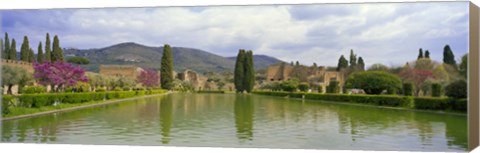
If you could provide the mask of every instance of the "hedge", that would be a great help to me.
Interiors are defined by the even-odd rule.
[[[415,105],[414,103],[416,109],[420,109],[435,110],[443,110],[447,109],[451,100],[448,98],[429,97],[415,97],[414,99],[415,103]]]
[[[115,92],[96,92],[74,93],[66,93],[44,94],[24,94],[17,96],[18,100],[18,106],[21,107],[31,108],[31,107],[35,108],[39,108],[45,106],[52,106],[55,102],[62,103],[82,103],[92,101],[100,101],[110,99],[119,99],[145,95],[145,91],[119,91]],[[165,90],[152,90],[150,94],[156,94],[165,93]],[[9,96],[3,96],[3,101],[9,101],[15,97]]]
[[[10,103],[13,99],[13,97],[8,95],[2,95],[2,106],[1,104],[2,110],[2,114],[7,114],[11,111],[9,109],[10,107]]]
[[[358,95],[336,94],[325,94],[311,93],[307,93],[295,92],[297,93],[281,92],[259,91],[255,91],[252,93],[264,95],[279,96],[287,96],[295,98],[300,98],[304,97],[305,99],[320,100],[340,102],[346,102],[357,103],[368,104],[388,106],[402,107],[413,108],[413,98],[408,96],[385,95]]]
[[[222,94],[226,92],[222,90],[200,90],[196,92],[199,93],[222,93]]]

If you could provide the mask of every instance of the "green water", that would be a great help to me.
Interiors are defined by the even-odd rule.
[[[462,115],[451,115],[379,108],[294,99],[254,95],[220,94],[177,94],[146,98],[127,102],[68,112],[2,122],[1,142],[58,143],[85,144],[154,145],[183,146],[236,147],[273,148],[292,148],[350,150],[387,150],[410,151],[467,151],[467,117]]]

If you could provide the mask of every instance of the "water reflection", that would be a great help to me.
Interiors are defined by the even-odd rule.
[[[172,121],[173,115],[172,117],[173,112],[173,108],[171,96],[169,96],[164,99],[165,100],[160,100],[160,123],[162,139],[161,142],[164,144],[168,144],[170,141],[170,130],[172,125]]]
[[[235,97],[234,106],[235,122],[235,126],[237,130],[237,138],[241,140],[252,140],[253,136],[253,132],[254,104],[253,98],[249,95],[240,95]]]

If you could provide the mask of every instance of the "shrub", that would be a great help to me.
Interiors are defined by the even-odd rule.
[[[280,85],[281,89],[284,91],[293,92],[297,90],[298,82],[294,81],[283,81]]]
[[[403,94],[406,96],[412,96],[414,92],[414,88],[413,83],[409,82],[405,82],[407,83],[403,83]]]
[[[458,81],[453,82],[446,87],[445,89],[445,93],[448,97],[457,98],[466,98],[467,96],[467,85],[466,81],[462,80],[458,80]]]
[[[309,87],[309,84],[305,82],[301,83],[298,85],[298,89],[303,92],[304,92],[308,91]]]
[[[431,94],[432,97],[440,97],[442,94],[442,89],[441,84],[437,83],[433,83],[431,86],[432,93]]]
[[[115,87],[114,91],[122,91],[124,90],[120,87]]]
[[[95,89],[96,92],[106,92],[106,88],[102,87]]]
[[[414,105],[416,109],[420,109],[435,110],[443,110],[447,109],[450,99],[448,98],[429,97],[428,97],[415,97],[414,100]]]
[[[330,81],[328,86],[327,87],[326,92],[329,93],[338,93],[339,91],[339,82],[337,81]]]
[[[12,101],[14,98],[12,96],[6,95],[2,95],[2,106],[1,104],[2,110],[2,114],[4,115],[10,113],[10,105]]]
[[[21,92],[23,94],[33,94],[44,93],[46,92],[46,88],[42,86],[27,86],[29,87],[24,87]]]
[[[318,88],[318,93],[323,93],[323,88],[324,87],[320,86]]]
[[[123,91],[130,91],[130,88],[128,87],[123,87]]]
[[[454,99],[452,100],[451,101],[451,105],[453,110],[457,110],[465,112],[467,111],[467,107],[468,103],[467,104],[467,99]]]
[[[387,72],[379,71],[365,71],[363,72],[355,72],[350,75],[346,81],[345,86],[348,88],[353,88],[362,89],[368,94],[379,94],[383,92],[383,91],[391,88],[394,89],[401,89],[402,84],[400,79],[398,76],[391,74]]]
[[[75,85],[76,91],[74,92],[86,92],[90,91],[91,88],[89,87],[91,87],[90,84],[89,84],[85,82],[79,82]]]

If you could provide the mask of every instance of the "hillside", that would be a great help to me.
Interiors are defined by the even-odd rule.
[[[123,43],[99,49],[85,49],[87,50],[70,48],[68,49],[64,49],[64,54],[67,58],[70,56],[77,56],[84,57],[90,60],[90,64],[82,66],[88,70],[98,72],[98,68],[100,64],[118,64],[122,65],[127,64],[133,64],[145,68],[151,68],[158,69],[160,65],[160,62],[163,51],[163,47],[150,47],[135,43],[130,42],[128,43]],[[172,47],[172,51],[175,71],[179,72],[186,69],[190,69],[201,73],[210,71],[214,72],[231,71],[234,69],[235,61],[234,57],[227,58],[201,50],[197,49],[181,47]],[[254,55],[255,68],[260,69],[272,64],[279,62],[279,60],[274,58],[263,55]]]

